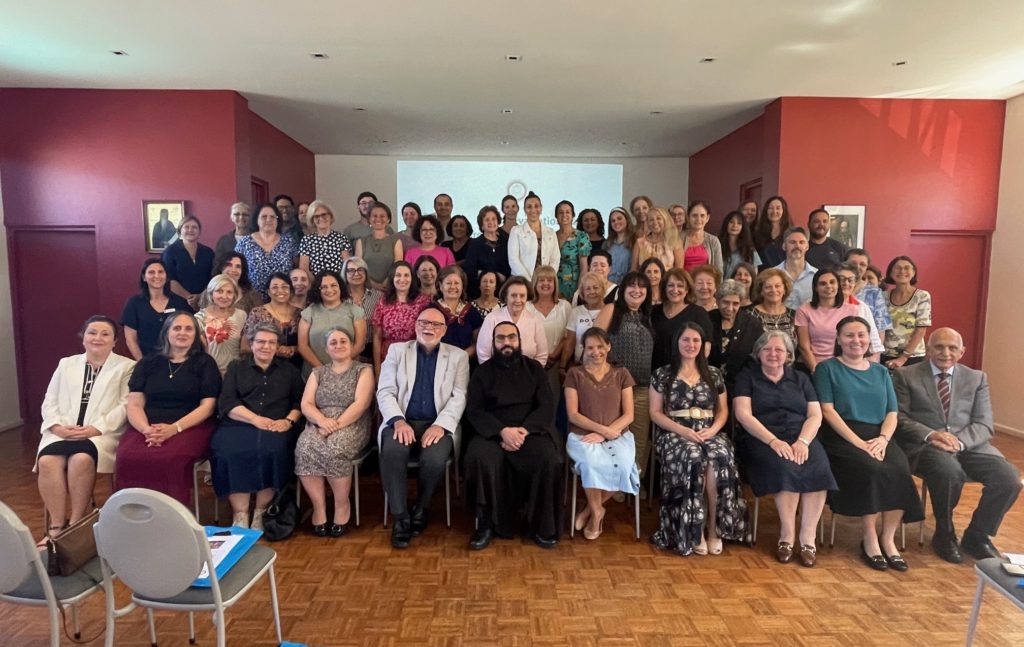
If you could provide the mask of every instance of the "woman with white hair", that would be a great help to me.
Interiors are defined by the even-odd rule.
[[[199,332],[204,348],[215,360],[222,377],[231,362],[240,357],[242,332],[246,321],[246,312],[236,306],[240,296],[240,290],[235,280],[224,274],[218,274],[210,280],[204,293],[208,305],[195,315],[200,327]]]
[[[780,518],[780,534],[775,558],[784,564],[792,561],[797,544],[800,563],[811,568],[816,562],[815,532],[825,503],[827,491],[838,489],[824,448],[816,438],[822,421],[822,412],[815,389],[806,374],[791,367],[795,352],[791,337],[782,330],[769,330],[760,336],[753,346],[758,365],[748,367],[736,378],[733,412],[741,426],[736,438],[737,451],[744,475],[757,497],[772,494]],[[799,507],[800,525],[798,534],[795,521]]]
[[[310,232],[300,240],[298,266],[316,276],[325,270],[330,269],[340,273],[343,262],[354,253],[353,242],[343,233],[332,229],[335,218],[333,210],[327,203],[321,200],[314,200],[307,209]]]

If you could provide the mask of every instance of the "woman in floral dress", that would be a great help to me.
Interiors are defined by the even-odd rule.
[[[245,311],[234,306],[239,301],[240,291],[234,280],[223,274],[218,274],[211,279],[205,291],[205,295],[209,305],[196,313],[196,319],[200,326],[201,338],[206,351],[214,358],[223,377],[229,364],[240,356],[240,346],[242,333],[246,318]]]
[[[723,539],[750,542],[745,501],[739,493],[739,479],[732,442],[721,432],[728,419],[724,382],[720,370],[708,366],[704,353],[705,334],[700,325],[686,321],[677,335],[671,364],[658,368],[651,379],[650,398],[651,419],[659,429],[654,443],[662,466],[662,503],[659,515],[659,527],[650,540],[659,548],[672,550],[684,556],[692,554],[721,554]]]

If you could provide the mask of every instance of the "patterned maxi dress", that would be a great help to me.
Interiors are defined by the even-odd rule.
[[[747,521],[746,503],[740,492],[740,484],[732,443],[724,433],[719,433],[710,440],[702,444],[691,442],[672,432],[658,430],[655,445],[662,468],[662,503],[659,514],[659,528],[651,537],[652,543],[659,548],[672,550],[682,555],[690,555],[701,542],[706,515],[704,494],[706,473],[710,464],[717,479],[717,504],[716,515],[718,535],[723,539],[749,543],[751,539]],[[700,381],[692,386],[677,378],[670,378],[670,366],[664,366],[656,370],[650,384],[663,397],[667,415],[677,422],[698,431],[711,426],[713,419],[695,419],[672,416],[672,412],[689,408],[713,409],[716,398],[725,388],[721,373],[717,368],[710,367],[713,384]]]
[[[296,448],[295,473],[300,476],[323,476],[329,478],[348,477],[352,475],[352,460],[357,457],[370,440],[371,425],[369,413],[365,412],[356,422],[333,433],[325,438],[320,435],[318,426],[308,422],[300,436]],[[318,381],[315,399],[316,407],[326,416],[337,417],[354,402],[358,378],[362,370],[373,370],[369,365],[359,362],[353,362],[349,369],[339,374],[334,372],[329,364],[312,370]]]

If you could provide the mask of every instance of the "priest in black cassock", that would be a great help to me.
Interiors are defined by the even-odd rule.
[[[496,534],[504,538],[514,537],[520,528],[523,512],[529,532],[536,544],[545,549],[557,546],[563,496],[563,442],[555,428],[555,399],[543,368],[538,362],[521,354],[518,326],[507,321],[493,328],[493,357],[477,369],[469,383],[467,413],[475,431],[466,451],[465,465],[468,500],[474,505],[478,524],[468,546],[475,551],[486,548]]]

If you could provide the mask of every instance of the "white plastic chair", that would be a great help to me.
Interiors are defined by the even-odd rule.
[[[101,589],[102,577],[100,561],[97,557],[70,576],[49,576],[30,532],[26,526],[8,506],[0,501],[0,600],[31,606],[44,606],[49,609],[50,645],[56,647],[61,643],[61,607],[70,607],[75,638],[80,638],[80,629],[76,604]]]
[[[223,647],[226,641],[224,611],[238,601],[264,574],[268,575],[273,616],[278,644],[282,640],[274,567],[276,553],[265,545],[255,544],[220,580],[214,571],[210,547],[204,530],[181,503],[162,493],[142,488],[129,488],[116,493],[107,502],[94,529],[107,597],[106,616],[106,646],[114,647],[114,621],[139,606],[147,609],[151,645],[157,645],[152,609],[189,612],[189,644],[195,643],[193,612],[199,611],[213,612],[218,646]],[[132,590],[132,603],[121,609],[115,609],[111,580],[112,572]],[[191,586],[205,564],[209,565],[211,588],[200,588]]]

